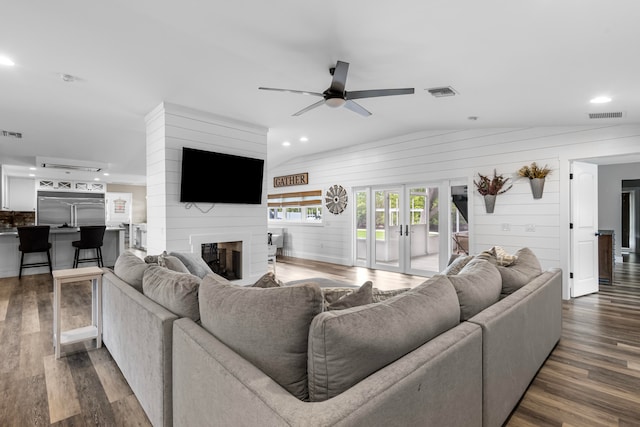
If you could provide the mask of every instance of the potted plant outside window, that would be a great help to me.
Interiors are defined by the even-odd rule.
[[[533,196],[534,199],[539,199],[542,197],[544,186],[546,176],[551,173],[551,169],[547,167],[547,165],[541,168],[534,162],[530,165],[526,165],[518,170],[518,174],[520,177],[529,178],[529,181]]]
[[[493,177],[486,176],[478,173],[479,180],[474,182],[479,194],[483,196],[485,203],[485,208],[487,213],[494,213],[495,201],[497,195],[502,194],[511,189],[512,184],[506,185],[511,178],[505,178],[502,174],[498,175],[496,169],[494,169]]]

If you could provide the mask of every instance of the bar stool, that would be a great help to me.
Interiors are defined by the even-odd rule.
[[[73,241],[71,246],[75,247],[75,251],[73,268],[77,268],[79,263],[90,262],[97,262],[99,267],[103,267],[103,261],[101,249],[106,226],[80,226],[80,240]],[[95,249],[95,257],[89,258],[79,258],[80,250],[85,250],[88,249]]]
[[[51,274],[52,272],[52,266],[50,252],[52,245],[49,241],[49,236],[50,226],[25,226],[21,227],[17,227],[18,237],[20,241],[19,248],[21,255],[19,275],[20,280],[23,268],[48,266]],[[28,253],[37,253],[39,252],[46,252],[47,256],[47,262],[42,261],[24,264],[24,255]]]

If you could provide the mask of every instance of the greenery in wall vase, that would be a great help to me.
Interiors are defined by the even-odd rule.
[[[486,213],[493,213],[495,205],[495,200],[497,195],[502,194],[512,188],[512,184],[507,184],[511,178],[505,178],[502,174],[498,175],[496,170],[494,169],[493,177],[486,176],[478,173],[478,181],[473,180],[479,194],[483,196],[485,203]]]
[[[547,167],[547,165],[541,168],[534,162],[530,165],[526,165],[518,170],[518,174],[520,177],[529,178],[529,181],[534,199],[539,199],[542,197],[544,186],[546,176],[551,173],[551,169]]]

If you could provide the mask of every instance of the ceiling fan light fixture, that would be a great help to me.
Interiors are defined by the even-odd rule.
[[[335,98],[329,98],[325,100],[325,104],[330,107],[333,108],[337,108],[343,106],[346,102],[346,100],[342,98],[337,97]]]

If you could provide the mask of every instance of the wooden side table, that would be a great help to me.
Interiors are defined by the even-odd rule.
[[[94,266],[81,268],[58,270],[54,270],[52,273],[54,281],[53,286],[54,293],[53,298],[53,343],[55,350],[55,358],[59,360],[61,353],[61,345],[77,343],[88,340],[96,339],[96,348],[100,348],[102,344],[102,307],[101,294],[103,269]],[[62,285],[66,283],[76,282],[86,280],[92,280],[92,320],[91,325],[66,331],[61,331],[61,318],[60,314],[61,304],[61,295]]]

